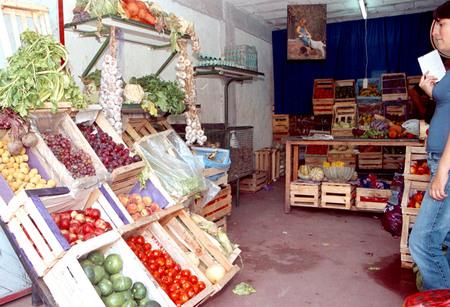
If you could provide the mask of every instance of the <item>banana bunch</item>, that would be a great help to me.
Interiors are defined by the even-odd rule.
[[[330,162],[325,161],[324,163],[323,161],[323,166],[324,168],[335,167],[344,167],[345,165],[345,163],[341,161],[335,161],[330,163]]]

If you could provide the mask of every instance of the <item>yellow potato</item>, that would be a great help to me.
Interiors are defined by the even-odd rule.
[[[39,184],[43,185],[47,185],[47,181],[44,179],[40,179],[38,183]]]
[[[20,168],[19,171],[24,174],[27,175],[29,173],[29,169],[27,168]]]
[[[40,178],[38,178],[34,176],[35,177],[31,177],[29,182],[33,184],[37,184],[39,182]]]
[[[4,148],[5,146],[5,145],[4,141],[0,141],[0,148]]]
[[[4,163],[8,163],[9,161],[9,157],[8,156],[4,156],[3,154],[2,158],[2,162]]]
[[[33,168],[29,171],[30,177],[33,177],[38,174],[38,170],[35,168]]]
[[[4,169],[1,171],[1,175],[5,178],[7,177],[9,173],[8,170],[9,169]]]
[[[15,162],[15,158],[14,157],[10,157],[8,162],[10,163],[14,163]]]
[[[43,188],[47,187],[43,184],[40,183],[36,184],[36,188],[41,189],[39,188]]]
[[[23,173],[17,172],[15,175],[16,178],[22,180],[26,177],[25,176]]]
[[[21,168],[25,168],[29,169],[29,165],[25,162],[23,162],[19,164],[20,169]]]
[[[29,159],[28,155],[25,154],[20,157],[22,157],[22,161],[25,162],[27,162]]]
[[[19,169],[19,163],[15,162],[14,164],[13,162],[13,168],[17,170]]]
[[[1,172],[4,168],[5,170],[5,164],[0,164],[0,170]]]
[[[9,150],[8,152],[6,149],[2,155],[2,158],[6,157],[9,158],[10,156]]]
[[[30,178],[31,177],[27,174],[25,175],[24,176],[23,182],[24,181],[25,182],[29,182]]]
[[[5,151],[6,150],[0,147],[0,156],[3,155],[3,154]]]
[[[17,163],[21,163],[22,161],[22,156],[16,156],[14,157],[15,159],[16,164]]]
[[[27,183],[25,187],[25,189],[34,189],[35,188],[35,184],[31,183]]]
[[[8,168],[8,174],[10,175],[14,175],[16,172],[17,171],[13,168]]]
[[[12,174],[9,174],[6,178],[7,181],[9,182],[13,182],[14,178]]]
[[[56,186],[56,181],[52,179],[51,179],[47,181],[47,186],[48,188],[52,188]]]
[[[10,185],[10,187],[13,191],[17,191],[20,186],[20,184],[16,182],[12,182]]]

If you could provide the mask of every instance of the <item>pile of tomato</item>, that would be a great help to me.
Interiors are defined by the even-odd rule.
[[[421,204],[425,194],[425,191],[418,191],[412,195],[409,199],[408,206],[406,207],[411,208],[420,208],[421,206]]]
[[[152,245],[146,241],[142,236],[138,235],[129,237],[126,241],[128,245],[156,280],[160,286],[177,306],[180,306],[185,303],[190,299],[207,287],[203,281],[199,281],[197,276],[193,275],[188,269],[182,269],[179,264],[174,261],[168,253],[163,250],[157,249],[152,249]]]
[[[430,170],[429,168],[426,160],[415,160],[417,161],[413,161],[410,168],[410,172],[411,174],[420,175],[428,175],[430,174]]]

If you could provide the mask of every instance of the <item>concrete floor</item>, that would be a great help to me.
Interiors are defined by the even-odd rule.
[[[416,292],[411,270],[400,270],[399,241],[383,230],[377,217],[368,213],[345,212],[325,209],[294,208],[289,215],[283,213],[284,181],[279,181],[265,190],[252,194],[241,194],[240,207],[233,207],[233,212],[228,221],[229,236],[241,246],[243,269],[224,289],[204,305],[209,307],[278,306],[325,306],[368,307],[373,306],[388,307],[401,306],[405,296]],[[258,292],[249,296],[238,296],[232,293],[233,286],[243,281],[250,283]],[[29,296],[4,306],[13,307],[31,306],[31,300]]]

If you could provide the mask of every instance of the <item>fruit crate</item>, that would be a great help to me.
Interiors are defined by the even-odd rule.
[[[333,114],[334,94],[334,79],[314,79],[313,98],[313,115],[329,115]]]
[[[334,162],[341,161],[345,163],[345,166],[356,166],[356,154],[355,154],[353,149],[348,149],[344,151],[340,151],[335,149],[332,149],[328,151],[327,156],[327,161],[330,162]]]
[[[125,225],[128,221],[123,212],[115,195],[106,184],[92,191],[88,198],[85,202],[81,202],[75,203],[70,206],[66,204],[55,206],[48,206],[41,197],[55,195],[61,193],[60,188],[37,190],[23,191],[13,198],[8,205],[2,211],[2,220],[6,223],[9,230],[15,237],[18,245],[23,252],[23,256],[30,265],[35,275],[41,277],[72,247],[52,218],[51,213],[69,210],[76,210],[88,208],[95,208],[100,210],[102,219],[110,223],[113,229]],[[86,240],[75,245],[81,245],[86,243],[93,239]],[[67,189],[61,191],[67,193]]]
[[[359,129],[361,129],[366,130],[370,128],[370,125],[373,120],[375,120],[376,115],[379,115],[384,116],[384,111],[383,104],[380,102],[368,102],[364,103],[360,103],[357,105],[358,121],[358,125]]]
[[[291,182],[290,189],[290,206],[313,207],[319,207],[320,203],[321,194],[321,184],[313,182],[293,181],[295,182]]]
[[[352,129],[356,127],[356,117],[357,111],[355,103],[340,103],[333,106],[333,114],[332,135],[335,137],[353,137]]]
[[[401,265],[402,268],[411,269],[413,266],[414,262],[411,256],[409,248],[409,237],[412,229],[416,220],[416,215],[402,214],[402,231],[400,243]]]
[[[272,117],[272,130],[273,134],[277,134],[288,135],[294,132],[296,123],[295,117],[293,117],[287,114],[273,114]]]
[[[229,258],[228,258],[213,244],[204,231],[201,230],[184,210],[180,210],[160,220],[159,222],[172,238],[185,253],[193,253],[199,258],[200,262],[199,267],[201,271],[205,273],[208,267],[215,264],[221,265],[225,270],[225,275],[221,280],[214,284],[214,286],[216,293],[222,289],[236,274],[240,269],[237,265],[233,265]]]
[[[172,129],[166,118],[162,117],[155,120],[153,120],[146,118],[128,118],[124,126],[124,130],[122,134],[122,138],[124,142],[127,146],[131,148],[135,142],[139,141],[144,136]]]
[[[203,302],[211,296],[215,290],[213,285],[202,271],[192,261],[163,227],[160,223],[156,222],[137,226],[133,225],[129,225],[121,229],[122,237],[126,240],[131,236],[142,235],[146,242],[150,243],[153,249],[159,249],[167,252],[176,263],[180,265],[182,270],[188,270],[196,276],[197,276],[199,281],[205,283],[205,289],[198,293],[181,306],[196,306]],[[146,274],[153,275],[145,267]],[[174,305],[173,301],[171,305],[172,307]],[[166,291],[167,296],[170,295]]]
[[[381,82],[379,78],[368,78],[368,86],[367,88],[363,88],[364,83],[364,79],[357,79],[355,87],[356,97],[356,99],[357,103],[361,103],[380,102],[381,100]]]
[[[265,148],[255,151],[255,170],[264,171],[268,174],[268,178],[269,182],[273,182],[277,180],[280,176],[280,150],[273,148]]]
[[[376,146],[368,147],[360,146],[360,149],[358,155],[358,168],[361,169],[381,169],[383,164],[382,163],[383,154],[382,151],[382,147],[380,146]]]
[[[425,147],[417,147],[407,146],[406,148],[405,157],[404,178],[410,180],[430,182],[430,176],[429,172],[424,174],[417,174],[418,168],[415,168],[415,165],[423,165],[427,160],[427,155]]]
[[[425,193],[425,192],[428,188],[428,182],[420,181],[414,181],[406,179],[405,178],[404,185],[404,190],[403,192],[401,205],[402,207],[402,212],[405,214],[413,215],[417,215],[419,213],[420,207],[410,207],[408,206],[411,198],[414,195],[418,192],[422,192]]]
[[[382,101],[408,100],[407,86],[405,73],[389,73],[387,74],[382,74],[381,78],[382,82]]]
[[[127,165],[118,167],[113,170],[110,174],[110,185],[113,191],[117,194],[128,193],[134,186],[138,180],[138,176],[145,167],[145,161],[138,161]],[[123,148],[131,151],[106,118],[101,111],[96,116],[94,123],[104,132],[111,137],[112,141],[116,144],[121,144],[125,147]]]
[[[335,88],[335,92],[334,101],[335,104],[346,103],[356,103],[355,86],[355,82],[354,78],[349,80],[336,80],[334,84]]]
[[[222,218],[230,215],[232,210],[232,201],[231,186],[227,185],[221,189],[214,199],[207,203],[205,206],[201,207],[201,203],[198,199],[194,203],[193,211],[198,214],[202,216],[208,220],[216,222],[218,220]]]
[[[38,154],[39,163],[48,171],[50,177],[55,179],[57,182],[66,186],[75,194],[84,190],[92,189],[96,185],[109,179],[109,174],[105,167],[68,114],[64,113],[51,114],[47,113],[37,113],[30,116],[33,130],[35,130],[38,142],[34,149]],[[62,162],[58,160],[53,152],[44,140],[42,133],[60,134],[69,139],[74,148],[81,150],[86,154],[91,161],[96,175],[86,176],[76,178],[72,175]]]
[[[268,178],[267,177],[267,173],[264,171],[256,171],[249,177],[245,178],[240,181],[240,190],[246,192],[253,192],[253,193],[257,192],[263,188],[267,183]]]
[[[355,196],[355,186],[351,184],[347,183],[322,182],[321,191],[321,202],[320,207],[324,208],[337,209],[350,210],[354,204]]]
[[[392,194],[391,190],[376,189],[364,188],[356,188],[356,196],[355,207],[359,210],[378,212],[383,212]]]
[[[123,263],[122,274],[131,278],[133,282],[142,282],[147,289],[148,297],[156,301],[162,306],[176,306],[161,288],[132,251],[117,231],[106,233],[103,238],[95,238],[86,245],[74,247],[57,263],[43,279],[59,306],[105,306],[105,305],[86,275],[79,261],[93,251],[99,251],[107,255],[114,253],[119,255]],[[186,303],[184,306],[195,306]]]

